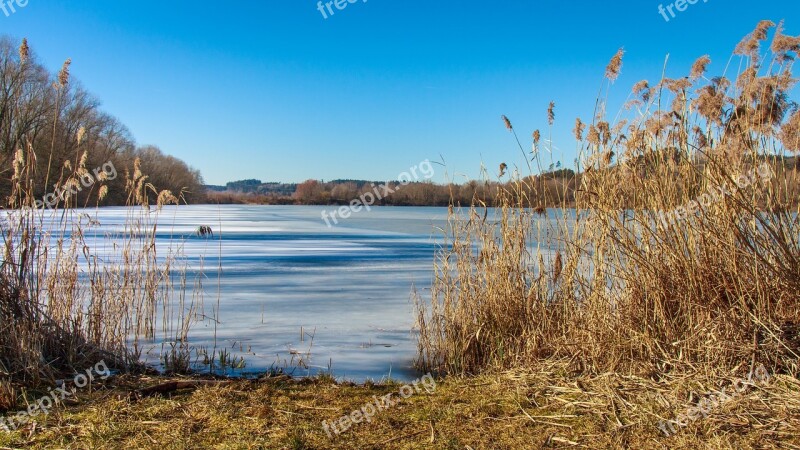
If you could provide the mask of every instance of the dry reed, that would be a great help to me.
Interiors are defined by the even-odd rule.
[[[574,209],[564,199],[540,218],[542,200],[554,197],[553,188],[540,183],[541,176],[518,177],[498,194],[496,211],[478,202],[466,211],[453,207],[435,268],[436,276],[429,300],[417,296],[420,368],[458,375],[523,367],[534,368],[548,360],[567,359],[577,373],[623,372],[656,377],[672,372],[701,367],[730,372],[763,363],[771,372],[797,374],[800,349],[800,251],[797,197],[798,175],[793,159],[782,156],[785,151],[797,150],[797,114],[787,96],[795,82],[786,53],[797,52],[795,41],[773,45],[773,58],[757,55],[770,24],[765,22],[736,49],[744,56],[742,72],[734,79],[704,77],[710,58],[699,58],[686,79],[664,79],[653,89],[647,81],[637,82],[630,120],[612,125],[602,119],[603,107],[588,128],[579,118],[574,129],[584,170],[567,183],[574,187]],[[621,72],[623,52],[619,50],[605,71],[610,85]],[[687,205],[693,210],[682,219],[663,220],[671,211]],[[770,176],[741,179],[758,167],[769,167]]]

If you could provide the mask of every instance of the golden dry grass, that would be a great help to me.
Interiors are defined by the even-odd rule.
[[[800,448],[800,382],[795,378],[779,375],[712,410],[706,419],[701,417],[668,438],[657,427],[658,420],[673,418],[698,400],[698,393],[730,384],[732,376],[696,373],[657,382],[650,379],[608,373],[594,376],[570,375],[570,365],[564,362],[543,364],[539,371],[515,370],[466,378],[456,377],[438,381],[434,393],[419,393],[378,414],[368,423],[357,424],[337,438],[328,437],[320,423],[330,421],[359,408],[379,396],[398,391],[398,385],[371,385],[335,384],[328,379],[298,380],[279,378],[245,381],[175,393],[167,397],[130,401],[128,394],[134,388],[164,381],[153,379],[113,379],[105,388],[77,395],[81,404],[59,408],[34,426],[9,434],[0,432],[0,446],[7,448],[120,448],[319,449],[505,449],[530,448],[684,448],[689,449]]]

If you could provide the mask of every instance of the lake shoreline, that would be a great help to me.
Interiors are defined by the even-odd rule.
[[[696,386],[727,382],[731,374],[665,376],[660,382],[617,374],[573,375],[564,362],[542,362],[538,371],[518,370],[476,376],[437,379],[425,389],[410,390],[400,382],[368,383],[337,382],[329,377],[301,378],[275,376],[252,380],[227,380],[192,377],[117,376],[77,395],[74,401],[15,431],[0,433],[0,445],[8,447],[43,448],[91,448],[112,446],[119,448],[370,448],[532,448],[536,447],[647,448],[666,446],[673,448],[696,448],[714,441],[722,448],[743,448],[768,445],[800,444],[800,405],[793,401],[800,393],[800,381],[782,374],[709,412],[708,417],[697,417],[672,436],[665,436],[658,427],[659,420],[671,420],[690,405],[689,396]],[[392,400],[366,418],[357,413],[384,397]],[[731,428],[724,421],[750,417]],[[777,428],[759,425],[765,420],[783,424]]]

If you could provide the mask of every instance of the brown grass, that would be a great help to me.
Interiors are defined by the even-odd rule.
[[[32,448],[148,448],[395,449],[633,448],[726,449],[755,448],[798,448],[800,444],[800,385],[794,377],[779,376],[734,398],[667,438],[657,429],[658,420],[672,418],[696,402],[704,391],[729,385],[733,380],[709,378],[705,373],[692,373],[659,381],[619,374],[570,375],[567,361],[540,364],[538,371],[519,369],[467,378],[455,377],[437,381],[435,392],[417,394],[374,416],[371,423],[359,423],[338,437],[330,438],[320,425],[360,408],[375,397],[397,392],[399,384],[336,384],[326,378],[297,380],[281,377],[233,383],[177,392],[163,398],[148,398],[133,402],[128,395],[131,390],[164,380],[113,378],[108,385],[79,396],[79,404],[55,409],[48,417],[37,417],[37,424],[12,433],[0,433],[0,446]]]

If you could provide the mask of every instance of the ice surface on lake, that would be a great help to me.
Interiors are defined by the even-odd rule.
[[[178,251],[187,270],[188,299],[202,267],[203,309],[197,313],[220,318],[215,329],[213,320],[199,320],[190,331],[189,339],[191,346],[222,350],[246,360],[246,368],[233,374],[256,375],[272,368],[285,368],[299,376],[330,370],[336,378],[360,381],[390,377],[406,381],[417,376],[411,366],[417,350],[411,294],[414,287],[427,299],[434,270],[434,255],[447,219],[447,208],[375,207],[370,211],[361,211],[330,229],[321,217],[322,210],[332,211],[332,207],[201,205],[164,208],[147,219],[151,230],[155,223],[159,259]],[[144,217],[141,209],[103,208],[80,211],[100,224],[82,227],[92,255],[119,264],[120,243],[126,220]],[[157,331],[158,340],[146,343],[144,359],[155,365],[160,362],[160,353],[176,335],[163,336]],[[200,237],[195,234],[200,225],[212,228],[214,237]],[[532,234],[540,236],[548,229],[535,226]],[[550,210],[546,221],[553,225],[554,211]],[[541,248],[549,260],[553,249]],[[301,356],[305,363],[296,364]]]
[[[216,332],[216,347],[246,358],[246,372],[252,374],[274,367],[292,366],[292,360],[311,352],[308,367],[295,368],[294,375],[304,375],[331,368],[335,377],[360,381],[370,378],[378,380],[387,376],[404,380],[414,376],[411,366],[416,350],[413,333],[414,315],[411,300],[412,286],[427,293],[432,278],[435,243],[442,235],[433,226],[444,226],[447,208],[376,208],[358,213],[330,229],[321,218],[322,207],[266,206],[186,206],[165,208],[158,213],[157,245],[161,256],[170,248],[180,248],[193,271],[203,265],[204,313],[213,317],[219,288],[219,323]],[[109,260],[117,257],[111,241],[131,212],[123,207],[85,211],[98,219],[101,225],[86,232],[93,253]],[[196,323],[190,335],[190,344],[214,348],[214,327],[211,321]],[[200,225],[210,226],[215,234],[213,238],[200,238],[194,233]],[[156,363],[162,342],[151,342],[149,360]],[[194,276],[191,271],[188,280],[190,287]],[[221,277],[217,275],[221,255]],[[306,338],[301,342],[301,328]]]

